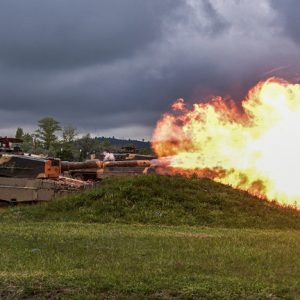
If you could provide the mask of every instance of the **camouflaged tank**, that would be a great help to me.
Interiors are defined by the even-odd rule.
[[[83,189],[89,185],[85,182],[79,181],[74,179],[66,178],[60,176],[60,159],[53,159],[35,158],[28,156],[20,156],[12,154],[0,154],[0,201],[10,203],[28,202],[43,201],[47,201],[57,197],[65,195],[69,193]]]
[[[61,163],[59,159],[51,158],[34,157],[24,155],[20,147],[18,146],[12,146],[13,143],[22,143],[19,139],[4,137],[6,138],[0,138],[0,201],[8,203],[30,202],[39,201],[46,201],[71,192],[80,190],[86,187],[88,183],[68,178],[60,177],[61,169]]]

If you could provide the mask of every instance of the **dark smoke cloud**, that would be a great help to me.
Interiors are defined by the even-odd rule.
[[[0,37],[1,41],[0,56],[2,64],[17,68],[40,69],[61,69],[84,66],[100,63],[109,63],[114,60],[121,59],[131,56],[144,47],[161,36],[161,23],[170,10],[178,5],[178,1],[161,1],[155,0],[150,2],[146,1],[128,0],[124,1],[118,0],[101,1],[95,0],[47,0],[43,1],[37,0],[5,0],[0,3]]]
[[[282,31],[283,35],[287,35],[288,36],[297,43],[300,43],[300,20],[299,16],[300,2],[297,0],[288,0],[282,1],[278,0],[269,1],[271,5],[277,13],[277,22],[280,22],[282,26]]]
[[[170,104],[179,97],[192,101],[203,101],[213,94],[230,95],[238,101],[243,97],[248,89],[258,81],[272,75],[296,77],[298,68],[295,62],[299,61],[297,20],[295,12],[300,5],[295,1],[263,1],[155,0],[151,1],[129,0],[111,0],[107,1],[91,0],[2,0],[0,6],[0,135],[12,133],[18,126],[34,129],[38,119],[47,116],[53,116],[64,124],[74,124],[82,133],[93,132],[103,135],[110,134],[117,136],[149,138],[151,130],[162,113],[169,109]]]

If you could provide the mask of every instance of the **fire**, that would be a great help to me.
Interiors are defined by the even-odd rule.
[[[195,173],[212,178],[216,181],[247,191],[257,196],[277,201],[281,203],[300,207],[300,84],[292,84],[278,78],[272,78],[260,82],[250,90],[248,94],[239,107],[231,100],[226,100],[216,96],[208,103],[196,103],[188,109],[183,99],[178,99],[172,106],[173,112],[164,114],[158,122],[152,138],[152,145],[161,162],[168,165],[171,172],[187,174]]]

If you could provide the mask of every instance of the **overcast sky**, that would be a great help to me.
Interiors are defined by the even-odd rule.
[[[294,0],[113,0],[0,0],[0,135],[14,134],[16,127],[34,130],[38,120],[46,116],[54,117],[64,125],[73,125],[83,134],[89,132],[94,135],[149,139],[156,122],[177,98],[183,98],[190,102],[207,100],[209,95],[231,96],[237,101],[241,100],[247,90],[259,80],[275,75],[300,82],[300,17],[300,1]]]

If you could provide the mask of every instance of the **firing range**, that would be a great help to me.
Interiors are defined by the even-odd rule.
[[[251,1],[221,0],[0,0],[0,265],[0,299],[258,299],[300,299],[300,131],[299,18],[300,2],[296,0],[255,0]]]

